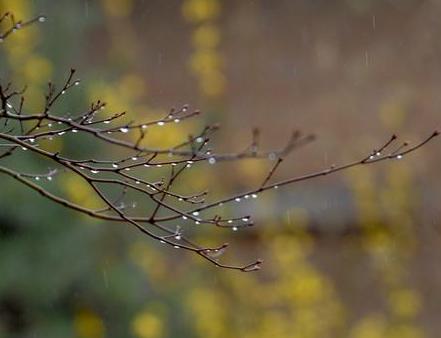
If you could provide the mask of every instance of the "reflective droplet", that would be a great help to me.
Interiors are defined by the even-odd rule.
[[[120,128],[120,130],[122,133],[126,133],[130,130],[129,129],[125,127],[121,127],[123,128]]]

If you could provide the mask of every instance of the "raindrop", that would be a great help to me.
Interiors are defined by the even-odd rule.
[[[52,176],[48,176],[47,179],[48,181],[52,181]]]
[[[113,168],[118,168],[118,165],[114,163],[112,165]]]
[[[192,214],[195,216],[198,216],[199,214],[199,212],[198,211],[194,211]]]
[[[42,23],[46,22],[47,18],[44,16],[39,16],[38,19],[38,21]]]
[[[72,133],[77,133],[79,131],[76,129],[72,129]]]
[[[22,147],[22,150],[25,151],[28,149],[26,147]]]
[[[252,198],[256,199],[258,197],[257,194],[252,194],[252,196],[251,194]]]
[[[38,181],[40,180],[40,177],[36,176],[38,177],[35,177],[35,180]]]
[[[210,165],[211,163],[212,165],[216,163],[216,159],[214,157],[211,157],[211,159],[210,157],[208,161]]]
[[[133,162],[134,161],[137,161],[138,159],[138,157],[132,157]]]
[[[401,159],[404,157],[400,154],[396,156],[396,159]]]
[[[233,231],[237,231],[238,229],[239,228],[235,226],[233,227],[232,228]]]
[[[179,234],[178,233],[175,237],[176,240],[181,240],[181,235]]]
[[[175,119],[174,121],[175,123],[179,123],[181,121],[179,119]]]
[[[200,137],[199,136],[196,140],[197,143],[202,143],[204,140],[204,138]]]
[[[244,217],[243,216],[242,221],[247,222],[249,221],[249,217]]]
[[[182,219],[187,220],[189,218],[186,216],[182,216]]]
[[[174,247],[175,249],[179,249],[180,247],[176,245]]]
[[[96,174],[100,172],[99,171],[94,169],[92,170],[91,171],[92,174]]]
[[[122,127],[121,129],[120,127],[120,131],[123,133],[126,133],[130,130],[126,127]]]
[[[162,121],[158,121],[160,122],[157,122],[158,127],[159,126],[162,126],[166,123]]]
[[[237,202],[240,202],[242,200],[239,198],[235,198],[236,203]]]

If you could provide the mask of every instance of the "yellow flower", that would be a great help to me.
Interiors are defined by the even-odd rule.
[[[191,22],[199,22],[214,19],[219,15],[220,11],[220,4],[218,0],[189,0],[185,1],[182,9],[184,18]]]
[[[132,12],[133,8],[133,1],[131,0],[102,0],[102,4],[105,11],[109,16],[118,17],[127,17]]]
[[[159,338],[164,336],[164,327],[163,320],[157,315],[149,311],[144,311],[136,316],[132,323],[132,330],[134,334],[138,337],[143,338]]]
[[[218,28],[210,24],[205,24],[195,29],[192,37],[193,43],[197,48],[215,48],[219,44],[220,38],[220,34]]]
[[[105,330],[104,325],[100,317],[96,314],[89,310],[80,310],[75,316],[74,322],[74,326],[78,336],[82,338],[99,338],[104,337],[104,332]]]

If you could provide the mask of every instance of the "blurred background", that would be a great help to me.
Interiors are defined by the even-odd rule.
[[[248,274],[218,269],[199,258],[162,247],[126,225],[100,222],[61,208],[6,177],[0,179],[0,337],[131,337],[148,338],[183,337],[404,338],[440,337],[441,290],[440,145],[439,140],[400,160],[352,170],[271,191],[255,201],[226,210],[231,213],[253,213],[258,226],[235,233],[214,229],[195,234],[201,242],[229,241],[234,248],[224,259],[241,263],[260,257],[265,260],[262,271]],[[441,80],[441,2],[425,0],[307,0],[289,1],[249,0],[77,0],[0,0],[0,12],[11,11],[24,20],[40,14],[48,15],[48,21],[19,32],[0,47],[1,79],[29,85],[27,100],[30,111],[42,106],[47,80],[62,82],[71,67],[77,68],[83,84],[67,98],[61,110],[79,111],[93,100],[104,99],[112,111],[128,111],[134,118],[146,120],[186,103],[204,112],[202,119],[152,133],[149,140],[154,145],[172,144],[208,123],[218,122],[223,126],[215,141],[217,151],[241,150],[248,144],[253,127],[262,129],[262,144],[269,149],[282,146],[294,128],[318,135],[316,142],[295,152],[283,164],[275,178],[279,180],[363,157],[395,133],[414,143],[440,128]],[[259,185],[272,163],[250,160],[209,167],[186,177],[194,189],[208,187],[220,197]],[[50,183],[72,200],[93,203],[94,196],[74,178]],[[82,147],[93,152],[94,145],[68,140],[58,147]],[[21,159],[27,169],[39,168],[38,158]]]

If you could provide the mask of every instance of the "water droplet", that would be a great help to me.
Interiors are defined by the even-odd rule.
[[[91,171],[92,174],[96,174],[100,172],[99,171],[94,169],[92,170]]]
[[[199,214],[199,212],[198,211],[194,211],[192,214],[195,216],[198,216]]]
[[[249,221],[249,217],[244,217],[243,216],[242,221],[247,222]]]
[[[404,157],[400,154],[396,156],[396,159],[401,159]]]
[[[196,140],[197,143],[202,143],[204,140],[204,138],[200,137],[199,136]]]
[[[233,220],[228,220],[227,223],[231,224],[232,222],[233,224]]]
[[[180,247],[176,245],[174,247],[175,249],[179,249]]]
[[[147,125],[142,125],[141,127],[142,129],[146,129],[147,127]]]
[[[112,165],[113,168],[118,168],[118,165],[114,163]]]
[[[48,176],[47,179],[48,181],[52,181],[52,176]]]
[[[134,161],[137,161],[138,159],[138,157],[132,157],[133,162]]]
[[[158,122],[157,123],[158,126],[162,126],[166,123],[164,121],[160,121]]]
[[[76,129],[72,129],[72,133],[77,133],[79,131]]]
[[[25,151],[28,149],[26,147],[22,147],[22,150]]]
[[[181,240],[181,235],[177,234],[175,237],[176,240]]]
[[[239,228],[235,226],[233,227],[232,228],[233,231],[237,231],[238,229]]]
[[[376,152],[376,156],[381,156],[381,152]]]
[[[42,23],[46,22],[47,18],[44,16],[39,16],[38,19],[39,22]]]
[[[235,198],[236,203],[237,202],[240,202],[242,200],[239,198]]]
[[[182,216],[182,219],[187,220],[189,218],[186,216]]]
[[[126,127],[122,127],[121,129],[120,127],[120,131],[123,133],[126,133],[130,130]]]
[[[181,121],[179,119],[175,119],[174,121],[175,123],[179,123]]]
[[[35,177],[35,180],[38,181],[40,180],[40,177],[36,176],[38,177]]]
[[[210,165],[211,163],[212,165],[216,163],[216,159],[214,157],[211,157],[211,159],[210,157],[208,161]]]
[[[252,196],[251,194],[252,198],[256,199],[258,197],[257,194],[252,194]]]

